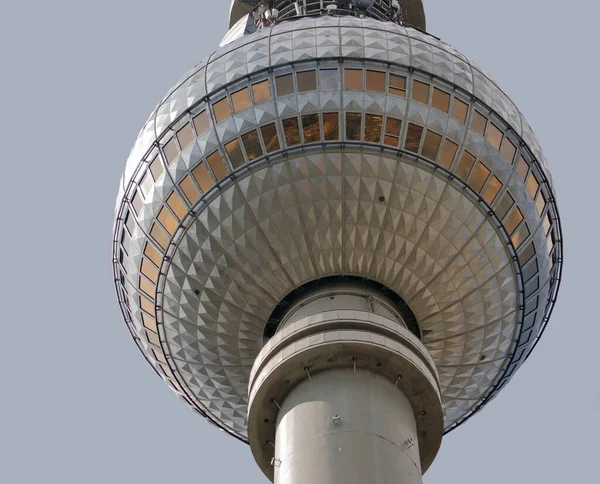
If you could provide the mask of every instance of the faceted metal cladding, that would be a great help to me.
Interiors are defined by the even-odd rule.
[[[479,67],[440,40],[413,29],[369,19],[322,17],[286,22],[245,37],[210,55],[171,89],[142,130],[128,160],[117,202],[114,248],[115,279],[122,310],[135,341],[154,368],[194,409],[233,435],[245,441],[249,373],[261,348],[265,322],[279,301],[296,288],[315,279],[343,274],[372,279],[397,293],[414,311],[439,375],[446,431],[452,430],[498,393],[531,351],[548,320],[557,294],[562,266],[562,235],[548,168],[534,134],[514,104]]]

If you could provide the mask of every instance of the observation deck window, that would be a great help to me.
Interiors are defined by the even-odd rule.
[[[327,141],[338,141],[340,138],[339,131],[340,129],[339,114],[336,112],[332,113],[323,113],[323,117],[324,139]]]
[[[297,145],[301,144],[301,140],[299,127],[299,123],[297,117],[293,117],[282,120],[284,130],[285,138],[287,147],[297,146]]]
[[[191,176],[187,175],[179,184],[179,186],[186,197],[190,203],[190,204],[195,205],[199,201],[200,197],[200,193],[197,187],[192,180]]]

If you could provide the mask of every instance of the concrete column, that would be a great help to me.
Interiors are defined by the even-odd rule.
[[[277,418],[274,467],[275,484],[417,484],[422,483],[416,420],[412,406],[407,397],[388,379],[370,371],[339,368],[319,373],[300,383],[285,397]]]

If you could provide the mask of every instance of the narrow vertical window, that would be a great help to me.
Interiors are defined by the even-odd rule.
[[[423,129],[421,126],[415,125],[411,123],[408,126],[404,148],[406,150],[411,151],[417,153],[419,149]]]
[[[468,110],[468,105],[462,101],[455,97],[453,100],[451,116],[464,124],[466,123]]]
[[[502,148],[502,157],[507,161],[512,164],[513,163],[516,152],[516,148],[514,144],[507,138],[505,138]]]
[[[182,150],[188,147],[194,140],[194,135],[191,126],[187,124],[179,130],[176,134],[179,144]]]
[[[150,170],[152,174],[154,181],[157,181],[164,172],[164,168],[163,167],[159,156],[156,156],[150,165]]]
[[[237,138],[226,144],[225,148],[228,154],[233,167],[238,168],[244,165],[246,161],[244,156],[238,139]],[[204,191],[207,191],[202,188],[202,184],[201,187]]]
[[[163,148],[163,151],[166,159],[167,165],[169,165],[177,158],[178,154],[178,150],[174,138],[171,138]]]
[[[209,130],[210,126],[210,123],[207,111],[203,111],[193,118],[193,122],[197,135],[200,136]]]
[[[227,170],[223,159],[218,151],[216,151],[207,157],[207,161],[217,180],[218,181],[224,178],[227,174]]]
[[[393,74],[390,74],[390,80],[389,93],[393,95],[404,97],[406,96],[406,77]]]
[[[214,184],[213,180],[206,164],[202,162],[192,170],[192,175],[202,190],[205,194]]]
[[[311,114],[307,115],[303,115],[301,119],[302,119],[302,123],[305,143],[309,143],[318,142],[321,140],[320,131],[320,118],[318,114]]]
[[[360,141],[361,137],[361,131],[362,117],[361,113],[346,113],[346,140],[356,141]]]
[[[280,149],[280,145],[276,128],[275,124],[273,123],[264,126],[261,128],[261,132],[267,153],[271,153]]]
[[[441,152],[438,159],[438,164],[446,169],[450,169],[453,162],[456,154],[458,150],[458,145],[454,143],[447,138],[443,143]]]
[[[434,88],[433,93],[432,102],[432,106],[437,109],[445,113],[447,113],[449,109],[450,103],[450,94],[437,88]]]
[[[382,130],[383,117],[378,115],[367,114],[365,117],[364,142],[380,143]]]
[[[198,189],[192,179],[188,174],[179,184],[182,191],[192,206],[200,199],[200,193]]]
[[[397,148],[399,144],[399,139],[401,128],[401,120],[391,117],[387,117],[386,124],[385,134],[384,139],[384,144],[392,147]]]
[[[486,187],[481,197],[490,205],[492,204],[499,192],[502,187],[502,183],[500,181],[497,177],[493,176]]]
[[[253,84],[252,87],[252,91],[254,100],[254,104],[260,104],[269,101],[271,98],[270,91],[269,82],[270,81],[266,80],[261,82]]]
[[[287,118],[282,121],[285,136],[286,144],[289,147],[298,145],[301,143],[298,118],[294,117],[292,118]]]
[[[494,123],[490,123],[488,128],[488,132],[486,137],[488,142],[497,150],[499,150],[502,142],[503,137],[503,133]]]
[[[491,173],[489,169],[485,165],[478,161],[469,181],[469,183],[472,189],[479,193],[482,189]]]
[[[340,125],[338,113],[324,113],[323,116],[324,140],[329,141],[338,141],[340,136],[339,133]]]
[[[473,115],[471,123],[471,128],[481,136],[483,137],[485,135],[485,131],[487,124],[487,118],[477,111],[473,111]]]
[[[430,85],[416,80],[413,81],[412,99],[418,102],[425,104],[429,104],[429,99]]]
[[[471,154],[467,151],[464,151],[462,155],[459,163],[455,170],[458,177],[466,181],[474,164],[475,164],[476,158]]]
[[[442,137],[438,134],[427,129],[422,150],[422,155],[426,158],[432,160],[436,160],[437,155],[441,144]]]
[[[231,116],[231,114],[227,98],[225,98],[213,104],[213,109],[215,117],[217,124],[223,121]]]
[[[259,157],[263,156],[263,151],[260,142],[257,130],[252,130],[242,136],[242,140],[249,162]]]

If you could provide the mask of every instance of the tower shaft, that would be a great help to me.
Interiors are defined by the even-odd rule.
[[[289,306],[277,332],[258,355],[250,377],[249,441],[257,463],[276,484],[357,484],[366,482],[416,484],[421,482],[421,476],[434,459],[441,442],[443,423],[438,377],[430,356],[419,340],[407,328],[393,301],[376,288],[354,283],[349,284],[327,283],[327,285],[300,297]]]

